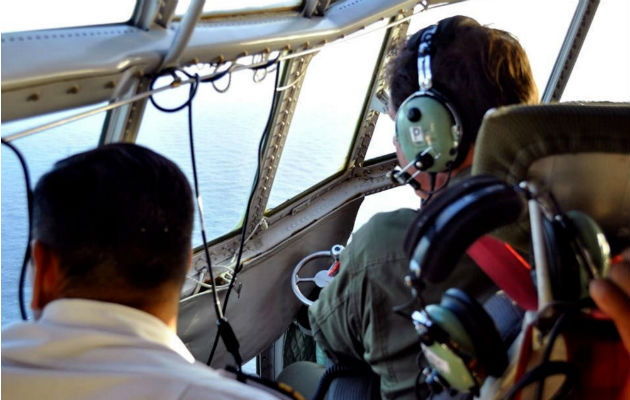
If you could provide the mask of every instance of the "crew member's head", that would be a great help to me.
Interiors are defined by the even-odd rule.
[[[484,115],[489,109],[505,105],[524,103],[536,103],[538,99],[538,92],[526,54],[516,39],[507,32],[483,26],[470,17],[454,16],[440,21],[432,40],[431,62],[432,88],[449,100],[460,118],[463,132],[460,142],[459,148],[465,150],[458,154],[454,164],[454,172],[470,165],[472,158],[472,148]],[[418,77],[418,46],[427,27],[411,36],[404,47],[388,66],[390,98],[390,110],[395,113],[406,98],[419,90]],[[408,163],[401,151],[398,152],[401,167]],[[398,150],[400,145],[395,141]]]
[[[61,298],[80,298],[118,303],[151,312],[163,306],[176,311],[178,296],[190,263],[194,205],[190,186],[185,176],[174,163],[146,148],[131,144],[118,143],[105,146],[69,157],[56,163],[51,171],[42,176],[34,191],[33,220],[33,259],[36,267],[32,308],[38,311],[51,301]]]

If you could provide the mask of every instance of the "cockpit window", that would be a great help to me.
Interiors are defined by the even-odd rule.
[[[367,27],[368,33],[358,32],[341,43],[332,43],[315,55],[310,63],[303,85],[272,189],[267,207],[271,209],[340,171],[345,167],[348,152],[354,136],[382,42],[384,37],[385,29],[370,31],[373,27]]]
[[[302,0],[218,0],[216,1],[206,1],[203,10],[203,15],[226,14],[236,14],[253,13],[262,11],[279,10],[287,10],[295,8],[302,4]],[[191,1],[189,0],[180,0],[177,5],[175,13],[177,16],[181,16],[186,12]]]
[[[630,3],[626,0],[607,0],[599,3],[595,16],[561,99],[563,101],[607,101],[626,102],[630,101],[630,36],[630,26],[627,21],[630,14]]]
[[[393,143],[393,139],[395,131],[395,126],[394,122],[389,115],[385,113],[381,113],[378,118],[370,142],[365,158],[365,160],[373,159],[388,154],[393,153],[395,149]]]
[[[270,72],[262,82],[254,82],[252,70],[241,70],[233,73],[229,89],[224,93],[220,93],[209,83],[202,83],[193,102],[193,120],[195,151],[200,190],[203,202],[206,229],[209,240],[231,231],[240,226],[255,173],[258,143],[266,124],[273,96],[274,84],[274,74]],[[193,180],[188,134],[187,109],[172,113],[163,113],[148,103],[137,139],[137,143],[151,148],[177,163],[187,176],[192,186]],[[155,96],[160,106],[172,107],[185,102],[189,87],[184,86]],[[195,229],[192,242],[195,246],[201,244],[198,220],[195,218]],[[223,89],[228,82],[227,76],[216,82],[217,88]],[[198,70],[200,75],[208,74],[209,70]],[[159,81],[155,87],[161,86]]]
[[[0,26],[3,33],[21,31],[75,27],[127,22],[131,18],[136,4],[136,0],[119,0],[97,1],[72,0],[39,1],[31,0],[10,2],[10,13],[8,9],[9,5],[5,5],[3,12]],[[15,16],[22,16],[20,19]]]
[[[28,230],[27,205],[23,172],[18,159],[12,151],[3,145],[1,149],[1,266],[2,289],[1,294],[2,326],[20,318],[17,298],[17,285],[26,245]],[[50,169],[56,161],[76,153],[96,147],[98,143],[105,116],[104,112],[16,140],[11,142],[23,155],[28,166],[32,186],[34,186],[41,175]],[[75,109],[13,122],[2,123],[2,138],[16,133],[86,111],[95,107],[91,106],[84,109]],[[28,292],[24,298],[31,299]],[[26,290],[30,290],[30,285],[26,285]]]

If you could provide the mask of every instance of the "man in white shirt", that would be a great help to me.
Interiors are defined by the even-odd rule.
[[[175,164],[150,150],[136,145],[118,143],[76,155],[56,163],[53,169],[41,178],[34,191],[32,256],[35,267],[31,308],[39,317],[36,321],[13,324],[2,331],[2,398],[11,399],[273,399],[271,394],[240,383],[219,372],[198,363],[175,333],[180,290],[191,261],[191,237],[194,209],[191,190],[186,178]]]

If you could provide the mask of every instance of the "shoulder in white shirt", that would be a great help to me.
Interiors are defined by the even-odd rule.
[[[9,399],[191,399],[277,399],[273,395],[234,380],[196,361],[180,339],[159,319],[140,310],[116,304],[78,299],[64,299],[52,302],[44,310],[41,318],[35,322],[23,322],[10,325],[2,331],[2,397]]]

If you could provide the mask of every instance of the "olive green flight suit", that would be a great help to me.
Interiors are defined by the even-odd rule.
[[[315,339],[333,361],[364,360],[381,378],[381,393],[383,398],[415,398],[414,385],[419,370],[416,359],[420,351],[418,338],[411,321],[393,312],[392,307],[406,304],[413,300],[410,290],[404,283],[404,276],[408,273],[409,261],[403,247],[407,231],[416,217],[416,211],[409,209],[401,209],[393,212],[377,214],[354,234],[351,241],[342,254],[339,273],[321,293],[318,300],[309,308],[309,319]],[[422,294],[427,304],[439,303],[442,293],[451,287],[459,287],[482,302],[496,292],[496,287],[468,256],[464,255],[451,275],[441,284],[429,284]],[[413,302],[407,310],[419,309],[417,302]]]

